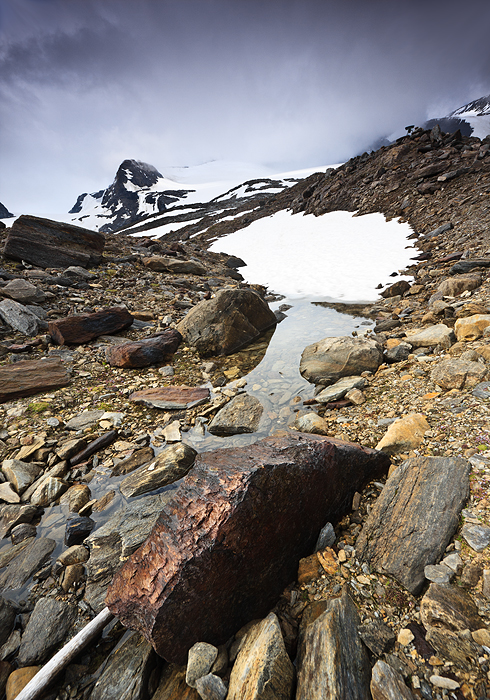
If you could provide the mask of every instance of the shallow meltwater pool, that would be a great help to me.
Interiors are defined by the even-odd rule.
[[[255,397],[264,406],[258,432],[224,437],[217,437],[208,432],[205,422],[200,422],[183,436],[184,441],[199,452],[221,448],[247,445],[287,427],[297,411],[303,408],[303,401],[313,397],[315,387],[303,378],[299,372],[301,355],[305,347],[323,338],[349,335],[354,331],[360,334],[374,326],[374,322],[361,316],[343,313],[322,304],[330,303],[309,299],[286,299],[270,304],[273,311],[284,305],[292,306],[285,312],[286,316],[277,326],[267,344],[269,334],[236,355],[240,366],[240,358],[249,353],[263,352],[266,344],[265,355],[258,365],[238,382],[229,382],[229,387],[239,386],[240,390]],[[360,313],[361,305],[355,305],[353,314]]]

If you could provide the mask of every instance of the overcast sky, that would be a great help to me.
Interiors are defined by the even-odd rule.
[[[170,165],[194,165],[218,158],[264,164],[278,171],[341,161],[367,148],[374,140],[430,117],[444,115],[468,101],[490,93],[490,1],[423,0],[164,0],[0,0],[0,201],[14,212],[47,212],[70,209],[79,193],[108,187],[121,160],[131,157],[151,163],[161,170]]]

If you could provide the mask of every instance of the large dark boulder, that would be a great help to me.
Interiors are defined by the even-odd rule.
[[[221,449],[199,455],[194,466],[163,510],[149,538],[122,567],[109,588],[106,603],[122,623],[141,632],[153,645],[157,653],[169,661],[184,665],[190,647],[199,640],[220,645],[249,620],[265,616],[278,599],[285,586],[296,578],[298,561],[313,551],[319,532],[327,521],[335,523],[350,509],[354,493],[388,470],[389,458],[381,452],[330,438],[301,434],[269,438],[246,447]]]
[[[276,316],[265,301],[255,292],[249,289],[231,289],[219,291],[214,298],[202,301],[192,308],[183,320],[178,324],[177,328],[189,345],[195,346],[197,350],[202,356],[221,355],[230,354],[250,343],[266,330],[277,323]]]
[[[16,220],[9,231],[4,250],[4,255],[8,258],[19,261],[24,261],[43,268],[63,268],[73,265],[84,267],[96,265],[101,261],[105,242],[105,238],[103,234],[73,225],[28,215],[23,215]]]

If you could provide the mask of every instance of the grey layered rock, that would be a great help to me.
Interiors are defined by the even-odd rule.
[[[16,611],[14,607],[11,603],[0,596],[0,647],[6,642],[9,637],[14,625],[16,615]]]
[[[442,564],[438,564],[434,565],[429,565],[424,568],[424,574],[427,579],[432,582],[439,583],[449,583],[454,576],[454,572],[448,567]]]
[[[270,613],[262,622],[256,624],[248,633],[241,647],[231,673],[227,700],[259,700],[264,697],[273,700],[291,700],[294,676],[294,668],[287,654],[278,620],[274,613]]]
[[[96,424],[102,417],[105,411],[103,410],[91,410],[89,411],[85,411],[69,420],[66,424],[65,427],[70,430],[83,430]]]
[[[189,652],[186,673],[186,683],[191,687],[196,687],[196,681],[203,676],[207,675],[210,671],[214,662],[218,655],[218,649],[213,645],[202,642],[198,642],[192,646]]]
[[[146,697],[148,681],[152,670],[156,663],[156,658],[151,645],[138,634],[133,632],[123,643],[118,645],[111,655],[90,696],[90,700],[142,700]]]
[[[444,348],[449,348],[455,342],[455,338],[453,330],[444,324],[436,324],[438,325],[431,326],[413,334],[408,335],[406,338],[406,342],[416,348],[421,347],[428,347],[440,345]]]
[[[376,571],[392,575],[412,593],[417,594],[425,582],[424,567],[439,561],[458,525],[460,512],[469,494],[469,475],[471,466],[466,460],[458,458],[417,457],[406,461],[392,473],[367,519],[356,544],[357,554],[361,560],[367,561]]]
[[[452,389],[461,389],[464,387],[472,387],[483,381],[487,374],[488,370],[484,363],[463,360],[458,358],[444,359],[431,371],[431,378],[434,383],[447,390]]]
[[[346,376],[357,376],[366,371],[375,372],[383,361],[382,348],[375,340],[361,337],[353,337],[348,336],[342,337],[326,338],[306,347],[302,354],[300,365],[300,373],[308,381],[316,384],[329,385]]]
[[[0,318],[9,326],[14,330],[30,337],[38,335],[40,326],[38,317],[30,309],[15,301],[10,299],[6,299],[0,302]]]
[[[46,297],[43,291],[27,280],[19,279],[9,281],[5,286],[0,289],[0,293],[4,296],[8,297],[22,304],[33,304],[45,302]]]
[[[263,407],[258,399],[248,394],[244,393],[236,396],[219,411],[209,425],[209,432],[214,435],[223,436],[257,432],[263,411]]]
[[[468,629],[472,631],[482,628],[482,620],[479,616],[477,607],[468,592],[459,587],[448,584],[440,584],[432,583],[421,601],[420,608],[421,621],[426,628],[433,627],[442,628],[454,632],[462,631]]]
[[[275,315],[264,300],[256,293],[249,289],[220,290],[213,299],[202,301],[195,306],[177,326],[178,331],[182,334],[188,344],[194,346],[202,356],[230,354],[250,343],[266,330],[276,325],[277,321]]]
[[[11,530],[11,540],[13,545],[19,544],[24,541],[28,539],[36,536],[37,530],[35,526],[31,524],[24,523],[16,526]]]
[[[400,362],[406,360],[412,351],[412,345],[406,342],[402,342],[394,347],[390,348],[385,351],[385,356],[387,361],[391,363]]]
[[[359,616],[345,585],[341,598],[328,600],[326,611],[308,626],[303,637],[298,670],[298,683],[296,700],[322,700],[326,697],[347,699],[370,700],[370,691],[369,687],[371,671],[367,650],[357,633],[360,623]]]
[[[18,546],[23,547],[18,555],[10,561],[0,573],[0,590],[4,591],[17,589],[23,586],[31,577],[36,572],[47,562],[56,545],[56,541],[46,538],[38,538],[29,543],[23,548],[24,543]]]
[[[31,504],[40,507],[44,507],[57,500],[68,488],[68,484],[61,479],[56,477],[47,476],[41,479],[39,484],[35,489],[30,498]]]
[[[2,469],[8,480],[14,487],[18,494],[22,495],[27,488],[32,484],[42,471],[40,467],[33,464],[27,463],[20,460],[13,459],[3,460]]]
[[[64,641],[77,616],[77,607],[70,603],[50,597],[45,597],[37,601],[24,633],[18,655],[19,666],[30,666],[40,664],[47,660],[54,649]]]
[[[365,378],[358,376],[353,376],[351,377],[344,377],[320,392],[315,398],[320,403],[326,403],[343,398],[347,393],[353,389],[362,389],[365,385]]]
[[[476,666],[479,653],[479,647],[476,643],[469,639],[465,639],[463,636],[445,629],[431,626],[427,628],[426,640],[435,650],[438,656],[451,662],[460,668],[469,671]]]
[[[36,507],[29,505],[4,505],[0,507],[0,540],[7,536],[13,527],[22,523],[30,523],[38,512]]]
[[[95,530],[85,541],[90,550],[90,557],[87,563],[88,580],[85,598],[92,608],[98,612],[104,607],[104,600],[106,589],[114,574],[121,567],[121,562],[128,558],[141,544],[148,537],[162,510],[173,495],[173,491],[163,493],[139,499],[118,510],[100,527]]]
[[[402,676],[390,666],[382,660],[378,660],[373,668],[370,688],[373,700],[414,700],[414,696],[406,685]]]
[[[315,552],[320,551],[324,549],[333,545],[336,539],[335,531],[331,523],[327,523],[321,530],[315,547]]]
[[[127,498],[138,496],[174,482],[186,475],[192,466],[197,452],[192,448],[184,443],[167,446],[153,461],[131,472],[120,484],[120,491]]]
[[[200,678],[196,681],[196,688],[202,700],[225,700],[228,691],[227,687],[221,678],[211,673],[210,673]]]
[[[490,527],[482,525],[478,525],[467,523],[465,523],[461,531],[461,535],[472,549],[477,552],[482,552],[490,543]]]
[[[359,627],[359,635],[364,643],[370,650],[374,654],[378,657],[387,652],[393,647],[396,639],[394,632],[389,626],[379,620],[374,620]]]

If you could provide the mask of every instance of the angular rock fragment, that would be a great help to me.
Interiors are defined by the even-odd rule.
[[[380,293],[380,296],[384,298],[390,298],[398,295],[402,295],[406,293],[410,288],[410,283],[406,280],[399,280],[385,289],[384,291]]]
[[[477,552],[481,552],[490,545],[490,527],[487,526],[465,523],[461,531],[461,535],[470,547]]]
[[[438,584],[432,583],[422,599],[420,606],[421,621],[427,629],[431,627],[441,628],[455,632],[462,631],[468,629],[472,631],[481,628],[482,620],[478,614],[478,610],[473,600],[467,591],[459,587],[448,584]]]
[[[462,275],[453,277],[442,281],[439,285],[436,293],[431,299],[437,295],[440,299],[444,296],[455,297],[460,295],[465,291],[471,291],[479,287],[482,283],[482,279],[480,275],[475,274],[471,275]]]
[[[39,511],[36,507],[29,505],[4,505],[0,507],[0,540],[7,537],[12,528],[21,523],[30,523]]]
[[[457,358],[451,358],[440,361],[431,372],[431,378],[434,383],[446,390],[453,389],[461,389],[464,387],[473,387],[482,382],[487,375],[488,369],[484,364],[480,362],[468,361]]]
[[[21,361],[0,367],[0,403],[46,391],[57,389],[70,384],[70,376],[59,358],[52,358],[43,360]]]
[[[178,329],[185,339],[187,343],[195,347],[202,356],[231,354],[254,340],[266,330],[276,325],[277,320],[273,312],[265,301],[256,293],[249,289],[220,290],[213,299],[202,301],[192,308],[186,316],[178,325]]]
[[[354,493],[368,481],[387,471],[389,459],[382,453],[338,440],[301,434],[292,434],[286,437],[267,439],[243,448],[221,449],[199,455],[194,466],[165,507],[150,537],[117,574],[108,592],[107,604],[123,623],[142,632],[165,659],[185,664],[187,651],[195,642],[205,639],[210,643],[220,644],[247,621],[265,614],[275,604],[286,584],[295,578],[298,560],[313,550],[320,531],[326,521],[335,522],[350,509]]]
[[[116,647],[109,659],[90,696],[91,700],[139,700],[146,696],[146,690],[151,671],[156,664],[156,658],[150,644],[139,635],[134,633],[122,644]]]
[[[402,676],[390,666],[382,660],[378,660],[372,670],[372,677],[370,687],[373,700],[414,700],[414,696],[405,683]]]
[[[452,345],[455,339],[453,330],[444,324],[438,324],[424,329],[409,335],[406,337],[406,341],[415,348],[420,347],[427,347],[439,345],[447,349]]]
[[[57,600],[51,597],[38,599],[23,635],[18,655],[18,661],[20,666],[30,666],[41,663],[47,660],[54,649],[63,642],[77,616],[77,607],[65,601]]]
[[[211,422],[208,429],[211,434],[222,436],[257,432],[263,411],[263,407],[258,399],[248,394],[244,393],[236,396],[218,412]]]
[[[308,381],[316,384],[331,385],[342,377],[358,376],[365,371],[375,372],[383,361],[382,348],[375,340],[361,337],[347,337],[326,338],[306,347],[302,355],[300,365],[300,374]]]
[[[213,664],[216,659],[218,654],[218,649],[214,646],[201,641],[192,646],[189,652],[186,673],[186,683],[191,687],[196,687],[196,681],[203,676],[209,673]]]
[[[408,451],[418,448],[421,444],[424,436],[430,427],[424,415],[420,414],[409,414],[393,422],[389,427],[386,433],[381,440],[376,446],[376,449],[381,450],[391,455],[401,452]]]
[[[198,261],[192,260],[187,260],[175,259],[170,257],[156,256],[142,259],[145,266],[152,270],[177,274],[182,274],[205,275],[207,271],[204,265]]]
[[[60,345],[69,344],[81,344],[86,343],[102,335],[107,335],[124,330],[133,324],[133,318],[128,310],[122,307],[115,307],[93,313],[80,314],[69,316],[65,318],[49,322],[48,329],[53,341]]]
[[[278,619],[274,613],[270,613],[264,620],[254,625],[245,638],[232,669],[227,700],[259,700],[266,697],[276,700],[291,700],[294,676],[294,668],[286,651]]]
[[[174,329],[168,329],[157,336],[139,341],[122,344],[106,348],[106,358],[111,366],[127,368],[132,368],[145,367],[163,362],[168,360],[169,356],[175,353],[182,339],[181,333]]]
[[[456,337],[458,341],[471,342],[483,336],[485,330],[490,324],[490,314],[476,314],[462,318],[458,318],[455,323],[454,330]]]
[[[358,376],[353,376],[351,377],[344,377],[320,392],[315,398],[319,403],[327,403],[341,399],[350,391],[354,389],[362,389],[365,385],[365,378]]]
[[[184,386],[171,386],[137,391],[130,395],[129,399],[135,403],[139,403],[162,409],[171,410],[188,409],[209,401],[210,394],[209,389],[198,387],[197,388]]]
[[[41,467],[15,459],[9,459],[2,462],[2,470],[8,480],[13,486],[18,494],[22,495],[25,490],[34,482],[41,472]]]
[[[356,544],[356,551],[360,559],[366,561],[377,571],[392,575],[413,594],[417,594],[425,582],[424,567],[439,561],[458,525],[459,514],[469,494],[469,475],[471,467],[466,460],[458,458],[417,457],[406,461],[395,470],[388,480],[366,521]]]
[[[0,573],[0,590],[4,591],[17,589],[24,585],[35,572],[39,570],[42,566],[48,560],[56,545],[56,541],[45,538],[38,538],[27,544],[16,557],[12,559]],[[24,543],[19,546],[23,547]]]
[[[40,325],[40,319],[30,309],[14,300],[6,299],[0,302],[0,318],[9,326],[14,330],[19,332],[27,336],[34,336],[39,333]]]
[[[173,665],[167,665],[163,670],[159,685],[151,700],[201,700],[201,697],[196,690],[188,686],[185,680],[186,671],[185,667],[181,668]]]
[[[183,443],[168,446],[151,462],[131,472],[120,484],[120,491],[126,498],[135,497],[172,483],[185,476],[191,468],[197,453],[194,449]]]
[[[101,260],[105,242],[104,234],[65,223],[23,214],[16,220],[9,231],[4,250],[5,257],[20,261],[26,261],[41,268],[62,268],[72,265],[87,267],[98,264]]]
[[[0,647],[6,642],[13,628],[16,615],[16,611],[14,607],[11,603],[0,596]]]
[[[27,280],[21,279],[18,279],[9,281],[4,287],[0,288],[0,294],[24,305],[31,304],[40,304],[45,301],[46,297],[43,291]]]
[[[367,651],[358,634],[360,620],[355,606],[345,586],[341,598],[330,599],[327,604],[327,609],[313,622],[307,627],[303,638],[298,669],[298,685],[295,700],[321,700],[326,697],[337,698],[357,698],[361,700],[370,700],[370,665]]]

